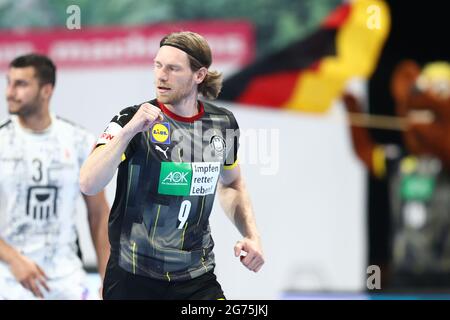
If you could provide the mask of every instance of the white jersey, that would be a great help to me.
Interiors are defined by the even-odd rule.
[[[19,123],[17,116],[13,116],[0,126],[0,238],[41,266],[50,279],[64,277],[82,268],[82,263],[78,256],[76,221],[76,212],[77,202],[80,195],[79,182],[80,167],[94,146],[95,138],[85,130],[62,119],[52,116],[52,124],[45,132],[37,134],[24,129]],[[6,264],[0,261],[0,277],[12,277]]]

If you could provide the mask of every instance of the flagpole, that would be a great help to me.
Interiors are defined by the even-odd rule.
[[[405,131],[408,127],[408,123],[423,124],[428,124],[434,122],[434,114],[427,110],[421,110],[412,112],[406,117],[389,116],[381,115],[376,115],[361,113],[354,113],[348,112],[347,114],[349,123],[353,126],[370,128],[377,129],[385,129],[392,130]]]

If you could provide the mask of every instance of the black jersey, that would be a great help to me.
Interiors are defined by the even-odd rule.
[[[165,120],[154,123],[148,131],[137,134],[130,142],[123,156],[118,170],[116,194],[109,221],[109,231],[112,253],[118,255],[120,266],[128,272],[169,281],[195,278],[214,268],[215,264],[212,250],[214,245],[210,232],[209,217],[212,208],[219,176],[221,171],[235,166],[239,141],[238,124],[230,111],[199,100],[199,114],[190,118],[179,117],[156,100],[151,100],[152,104],[159,107],[163,112]],[[139,105],[123,109],[113,118],[98,142],[98,146],[107,143],[125,126],[139,109]]]

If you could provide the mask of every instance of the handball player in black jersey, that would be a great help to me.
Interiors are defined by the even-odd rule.
[[[260,239],[250,201],[240,170],[237,157],[239,142],[239,127],[233,114],[225,108],[218,107],[209,102],[217,97],[222,85],[222,77],[220,73],[208,70],[212,62],[210,46],[201,35],[190,32],[180,32],[167,35],[161,40],[159,50],[154,60],[156,99],[125,108],[114,116],[99,139],[96,147],[82,167],[80,175],[80,187],[85,194],[92,195],[103,189],[110,181],[118,168],[116,197],[109,217],[109,235],[111,246],[111,253],[105,277],[103,299],[225,299],[224,293],[214,274],[215,261],[213,250],[214,244],[210,230],[209,219],[216,191],[224,210],[244,237],[235,244],[234,252],[245,267],[254,272],[259,271],[264,263],[264,258]],[[199,94],[206,98],[200,101]]]

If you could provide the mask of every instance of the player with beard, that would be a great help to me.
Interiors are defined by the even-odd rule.
[[[78,179],[80,167],[94,146],[95,138],[85,130],[52,114],[49,107],[56,80],[56,67],[48,57],[35,54],[30,54],[18,57],[11,62],[7,74],[6,96],[10,118],[0,126],[0,299],[86,299],[95,298],[96,292],[90,292],[86,281],[79,250],[76,226],[76,208],[80,192]],[[109,208],[103,191],[94,196],[84,196],[88,211],[89,223],[98,259],[99,273],[103,277],[109,253],[109,246],[107,238],[107,217]]]
[[[104,283],[104,299],[225,299],[224,293],[214,274],[215,262],[209,220],[216,189],[225,211],[244,237],[234,247],[235,254],[248,269],[256,272],[260,270],[264,262],[260,238],[253,212],[237,159],[239,133],[237,121],[230,111],[198,99],[198,93],[209,99],[215,99],[220,92],[222,81],[221,73],[208,70],[212,61],[209,45],[201,35],[190,32],[179,32],[165,36],[160,43],[160,48],[154,60],[155,81],[157,98],[153,100],[121,110],[111,121],[98,141],[96,148],[82,167],[80,178],[81,190],[87,194],[94,195],[110,181],[118,167],[116,198],[110,213],[109,228],[111,252]]]

